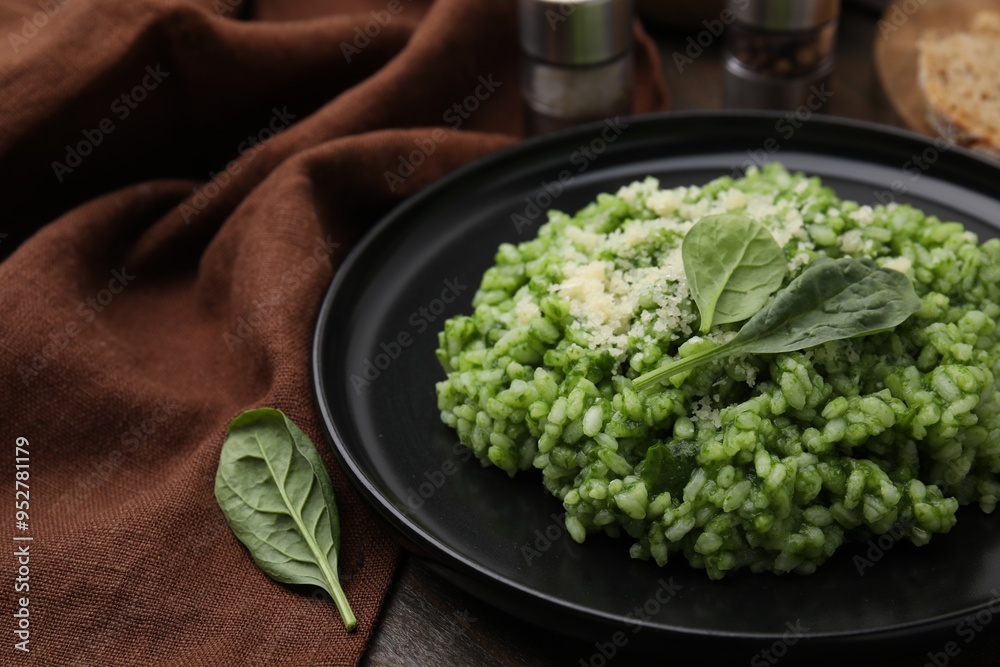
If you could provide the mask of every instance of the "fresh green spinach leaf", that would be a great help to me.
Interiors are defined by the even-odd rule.
[[[685,236],[682,245],[682,258],[689,289],[701,315],[701,331],[706,334],[713,325],[742,321],[750,317],[762,308],[771,294],[781,287],[787,268],[783,252],[769,231],[762,223],[743,215],[725,214],[704,217],[692,226]]]
[[[846,257],[835,260],[818,256],[787,287],[777,293],[773,301],[750,319],[732,340],[719,346],[667,364],[642,375],[632,383],[638,389],[644,389],[658,381],[695,368],[714,359],[737,353],[771,354],[804,349],[832,341],[877,333],[891,329],[900,324],[919,308],[921,303],[908,277],[896,271],[879,267],[871,260]]]
[[[215,496],[231,529],[247,548],[256,564],[273,579],[282,583],[315,585],[324,589],[332,596],[348,631],[355,629],[356,619],[341,587],[337,573],[337,558],[340,542],[339,519],[329,475],[313,442],[279,410],[263,408],[244,412],[231,422],[220,456],[215,485]]]

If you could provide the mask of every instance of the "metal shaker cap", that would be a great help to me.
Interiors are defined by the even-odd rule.
[[[729,0],[728,7],[735,14],[736,20],[744,24],[770,30],[783,31],[813,29],[837,18],[840,12],[840,0]]]
[[[591,65],[613,60],[630,50],[632,43],[632,0],[518,0],[520,46],[524,53],[538,60],[559,65]]]

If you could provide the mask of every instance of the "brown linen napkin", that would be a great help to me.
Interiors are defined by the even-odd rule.
[[[11,507],[2,519],[8,545],[29,549],[27,589],[3,597],[4,665],[109,665],[144,664],[255,665],[356,664],[370,636],[397,561],[397,546],[333,464],[318,424],[309,371],[311,335],[321,297],[352,242],[398,201],[463,163],[514,142],[520,132],[513,0],[270,0],[27,0],[0,6],[0,173],[6,207],[0,227],[0,278],[0,394],[3,484],[14,496],[16,437],[27,439],[30,505],[26,529],[17,529]],[[318,444],[331,471],[343,526],[341,578],[360,625],[354,634],[346,634],[331,601],[277,585],[259,571],[224,522],[213,496],[214,474],[227,423],[244,409],[268,405],[283,409]],[[666,96],[654,48],[638,27],[637,112],[666,108]],[[384,175],[430,138],[435,148],[411,176],[390,184]],[[19,596],[29,599],[29,653],[13,649]],[[486,82],[493,91],[459,122],[447,112]]]

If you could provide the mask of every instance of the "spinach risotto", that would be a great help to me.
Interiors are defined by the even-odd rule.
[[[553,210],[533,241],[501,245],[473,300],[474,312],[447,320],[436,353],[448,377],[436,385],[441,418],[481,462],[513,474],[536,467],[546,489],[563,503],[567,532],[578,542],[597,532],[631,537],[631,556],[664,564],[677,552],[715,579],[745,567],[755,571],[811,573],[843,543],[889,532],[919,546],[953,527],[959,505],[975,504],[992,513],[1000,493],[1000,239],[982,242],[958,223],[943,222],[907,205],[865,206],[842,200],[819,181],[772,164],[738,179],[722,177],[705,185],[664,189],[652,177],[601,196],[573,216]]]

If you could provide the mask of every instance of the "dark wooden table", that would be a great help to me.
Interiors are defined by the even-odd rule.
[[[397,580],[385,604],[379,628],[362,665],[396,667],[506,665],[544,667],[579,664],[580,656],[590,656],[594,647],[559,637],[498,611],[438,576],[422,560],[405,555]],[[873,64],[873,42],[877,32],[877,15],[846,4],[843,13],[838,37],[837,66],[831,85],[834,94],[824,112],[901,127],[904,123],[883,94]],[[658,43],[674,110],[716,109],[722,106],[721,39],[680,73],[671,56],[683,48],[690,33],[664,30],[650,25],[649,30]],[[984,638],[947,664],[959,667],[997,665],[1000,659],[990,652],[998,643]],[[608,664],[631,665],[641,664],[639,658],[622,654]],[[900,664],[922,667],[927,656]],[[665,660],[655,664],[683,665],[683,661]]]

